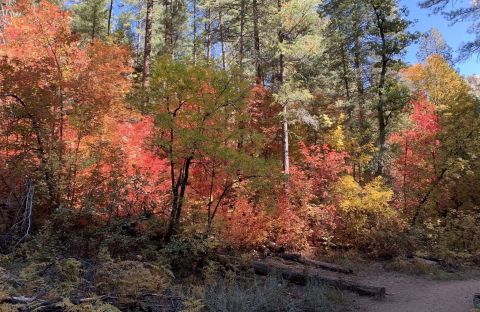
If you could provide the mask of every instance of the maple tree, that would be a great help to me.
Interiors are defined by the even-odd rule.
[[[412,123],[410,127],[402,131],[391,134],[390,141],[398,146],[398,153],[391,169],[396,189],[398,208],[403,209],[405,214],[413,218],[413,213],[424,195],[425,189],[437,179],[435,170],[439,163],[440,151],[441,145],[439,140],[440,122],[438,114],[434,105],[428,102],[425,98],[412,102],[409,120]]]
[[[467,82],[455,72],[448,62],[438,55],[429,56],[426,64],[419,64],[405,71],[406,78],[410,80],[418,91],[424,94],[435,109],[438,120],[438,125],[427,120],[420,120],[416,122],[423,122],[425,127],[430,127],[421,131],[427,132],[438,131],[437,139],[440,146],[434,172],[434,179],[426,189],[420,205],[417,206],[415,221],[421,212],[423,205],[433,198],[448,194],[441,200],[436,200],[442,203],[436,210],[441,215],[448,215],[450,207],[463,208],[468,210],[473,202],[460,197],[467,194],[476,194],[473,189],[477,176],[474,169],[477,165],[476,156],[478,149],[478,137],[471,127],[464,127],[465,123],[474,127],[479,123],[476,114],[476,101]]]
[[[242,130],[235,125],[246,118],[243,108],[245,105],[246,87],[235,72],[221,71],[207,64],[195,64],[175,62],[166,57],[158,60],[154,65],[150,82],[149,103],[141,107],[152,116],[155,124],[152,141],[153,148],[163,157],[169,160],[169,176],[171,183],[171,212],[168,231],[166,235],[167,239],[178,233],[182,211],[184,207],[192,172],[203,172],[198,175],[203,185],[198,190],[202,195],[207,197],[208,221],[209,226],[222,200],[233,185],[253,176],[251,166],[255,162],[250,155],[237,149]]]
[[[46,186],[50,211],[68,201],[68,195],[76,177],[82,143],[87,137],[95,134],[102,125],[102,116],[121,103],[124,94],[128,91],[129,83],[125,76],[130,72],[127,49],[99,42],[94,42],[83,47],[79,45],[77,36],[71,32],[71,14],[46,1],[34,5],[28,1],[16,1],[15,11],[20,14],[11,17],[2,34],[3,45],[0,54],[1,60],[0,65],[2,76],[0,87],[2,106],[2,145],[6,150],[4,157],[5,168],[22,168],[24,176],[41,174],[40,187]],[[21,182],[13,180],[13,184]]]

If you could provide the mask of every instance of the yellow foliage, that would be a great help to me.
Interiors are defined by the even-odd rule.
[[[135,300],[139,298],[144,294],[149,293],[160,293],[166,288],[168,281],[168,273],[161,267],[150,263],[135,261],[115,261],[107,254],[102,254],[100,261],[103,261],[97,270],[95,280],[97,289],[102,293],[109,294],[113,294],[119,297],[119,300]]]
[[[382,178],[378,177],[366,185],[362,186],[354,180],[352,176],[347,175],[341,178],[336,187],[335,193],[340,198],[337,209],[341,224],[338,229],[337,236],[342,242],[352,244],[360,249],[374,253],[380,256],[393,256],[399,247],[391,243],[391,238],[400,234],[403,227],[403,223],[398,212],[389,205],[393,195],[393,191],[386,187]]]
[[[337,193],[342,194],[342,200],[339,207],[342,212],[347,213],[354,212],[364,214],[381,214],[390,215],[394,213],[394,210],[390,208],[389,203],[393,196],[393,191],[389,189],[385,186],[382,178],[378,177],[364,187],[363,188],[356,182],[352,176],[348,175],[341,178],[337,185]]]
[[[428,58],[426,64],[417,64],[403,71],[404,77],[413,84],[417,91],[427,92],[429,101],[437,106],[438,110],[443,110],[458,102],[462,97],[469,96],[470,92],[470,87],[467,81],[462,78],[440,55],[433,55]]]

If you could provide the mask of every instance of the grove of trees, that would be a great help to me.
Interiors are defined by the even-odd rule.
[[[110,248],[112,255],[141,244],[118,247],[127,235],[147,237],[154,248],[205,241],[236,250],[260,250],[271,243],[291,251],[311,252],[328,249],[352,249],[375,257],[388,258],[418,250],[444,255],[476,254],[480,246],[480,116],[480,105],[474,89],[455,69],[451,49],[435,28],[425,35],[412,31],[407,12],[396,0],[144,0],[81,0],[77,1],[17,0],[1,3],[0,48],[0,223],[2,251],[12,251],[48,228],[52,237],[59,237],[70,252],[86,256],[102,246]],[[402,60],[408,46],[420,41],[419,64],[407,64]],[[446,13],[453,20],[474,13],[472,8]],[[438,7],[444,1],[424,1],[423,7]],[[477,52],[475,41],[461,51]]]

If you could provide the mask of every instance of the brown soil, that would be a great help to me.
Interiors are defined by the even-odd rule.
[[[355,297],[354,302],[355,310],[365,312],[468,312],[473,310],[473,295],[480,292],[480,278],[461,280],[434,280],[392,272],[386,272],[382,269],[377,267],[376,270],[371,270],[360,273],[359,279],[363,282],[378,286],[382,286],[386,287],[387,294],[385,299],[381,300],[366,298]]]

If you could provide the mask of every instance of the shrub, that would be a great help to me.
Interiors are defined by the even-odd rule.
[[[385,186],[382,178],[378,177],[363,187],[359,184],[350,176],[344,176],[337,185],[336,192],[339,199],[338,209],[338,213],[340,225],[337,230],[337,237],[341,242],[351,244],[361,250],[369,252],[380,257],[392,257],[396,255],[402,247],[397,243],[403,241],[398,239],[403,231],[404,223],[398,211],[392,208],[389,204],[393,196],[393,192]]]
[[[285,312],[307,311],[318,312],[327,311],[329,312],[338,311],[342,308],[342,304],[332,296],[331,291],[323,286],[316,283],[310,283],[305,287],[300,290],[290,286],[285,280],[275,275],[270,275],[264,280],[256,280],[252,283],[242,283],[234,280],[230,281],[222,280],[214,286],[208,287],[205,292],[205,304],[209,311],[216,312],[262,312],[266,311]]]
[[[142,297],[142,295],[149,293],[159,293],[163,292],[168,284],[169,278],[171,274],[164,268],[151,263],[127,260],[113,260],[105,249],[99,256],[99,262],[95,277],[95,285],[99,293],[113,295],[117,296],[122,301],[136,300]]]

